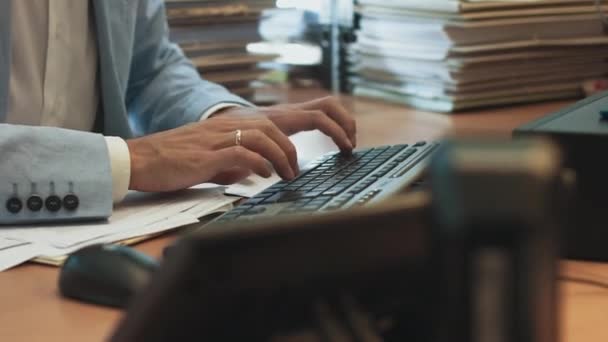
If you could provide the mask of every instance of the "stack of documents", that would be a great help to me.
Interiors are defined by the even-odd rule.
[[[582,95],[581,85],[584,80],[605,77],[608,73],[608,39],[594,3],[589,0],[506,0],[498,1],[478,0],[474,1],[440,0],[359,0],[357,10],[361,15],[360,28],[357,33],[357,42],[350,46],[349,57],[352,63],[350,82],[355,94],[383,99],[435,111],[449,112],[479,107],[574,97]]]
[[[249,43],[261,41],[258,28],[263,10],[275,7],[275,0],[236,1],[232,0],[219,1],[207,0],[169,0],[166,2],[168,19],[170,26],[170,39],[179,45],[197,68],[203,78],[223,85],[231,91],[246,98],[250,98],[255,93],[251,83],[259,78],[267,72],[259,67],[259,63],[275,59],[278,55],[270,54],[256,54],[248,53],[246,48]]]

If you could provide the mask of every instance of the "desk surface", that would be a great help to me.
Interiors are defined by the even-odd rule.
[[[120,311],[64,300],[59,297],[57,286],[58,269],[46,266],[27,264],[0,274],[0,339],[4,341],[99,341],[108,336],[121,315]],[[570,102],[555,102],[462,113],[450,116],[408,109],[403,107],[375,101],[343,97],[343,101],[358,120],[358,143],[360,147],[434,139],[446,135],[464,136],[474,134],[508,136],[513,128],[566,105]],[[585,341],[608,341],[608,289],[571,281],[562,281],[560,283],[560,333],[562,342]],[[608,283],[608,264],[565,261],[560,264],[562,276],[568,278],[583,278]],[[300,155],[309,158],[326,150],[330,144],[328,140],[313,133],[295,137]],[[163,247],[175,237],[170,235],[140,244],[137,248],[153,256],[159,256]],[[285,100],[297,101],[327,95],[320,91],[293,91],[286,95]]]

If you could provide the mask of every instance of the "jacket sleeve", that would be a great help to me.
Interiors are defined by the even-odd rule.
[[[35,127],[4,124],[0,124],[0,225],[56,221],[61,221],[108,218],[112,212],[112,183],[109,157],[106,142],[102,135],[49,127]]]
[[[231,103],[247,106],[252,106],[249,102],[229,92],[221,86],[202,79],[193,65],[183,54],[180,48],[169,41],[167,21],[165,14],[164,2],[160,0],[141,0],[138,5],[135,31],[135,38],[126,99],[127,106],[131,121],[140,133],[148,133],[175,128],[199,120],[204,112],[213,106],[222,103]]]

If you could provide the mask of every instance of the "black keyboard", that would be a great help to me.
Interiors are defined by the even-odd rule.
[[[319,212],[343,209],[348,207],[362,205],[388,197],[402,190],[417,180],[423,171],[432,152],[439,146],[435,143],[419,142],[412,145],[395,145],[356,150],[348,157],[335,152],[325,155],[311,162],[303,169],[298,177],[290,181],[280,181],[216,219],[211,223],[239,220],[250,220],[262,217]]]

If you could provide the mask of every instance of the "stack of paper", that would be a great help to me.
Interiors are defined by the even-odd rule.
[[[513,0],[491,1],[484,0],[468,1],[444,0],[359,0],[357,10],[361,15],[360,28],[357,33],[357,42],[350,47],[350,57],[352,64],[350,81],[355,94],[380,98],[431,110],[448,112],[477,107],[573,97],[582,95],[581,83],[588,79],[599,78],[608,74],[608,39],[593,2],[588,0]]]
[[[223,85],[233,92],[246,98],[251,98],[254,92],[251,82],[260,78],[266,71],[259,67],[259,63],[275,59],[278,55],[270,54],[254,54],[248,53],[246,48],[249,43],[261,41],[258,28],[262,10],[275,7],[275,2],[271,0],[237,1],[233,0],[218,1],[206,0],[168,0],[166,4],[167,8],[167,15],[170,26],[170,39],[182,47],[186,55],[190,58],[201,74],[203,78]]]
[[[146,237],[175,228],[198,222],[198,218],[214,213],[226,211],[232,208],[232,203],[240,198],[224,196],[222,189],[215,188],[191,189],[169,194],[150,194],[134,192],[128,194],[126,199],[114,209],[112,217],[106,221],[71,224],[19,226],[3,226],[0,230],[0,272],[34,258],[38,261],[54,265],[61,264],[67,254],[91,244],[114,242]]]

